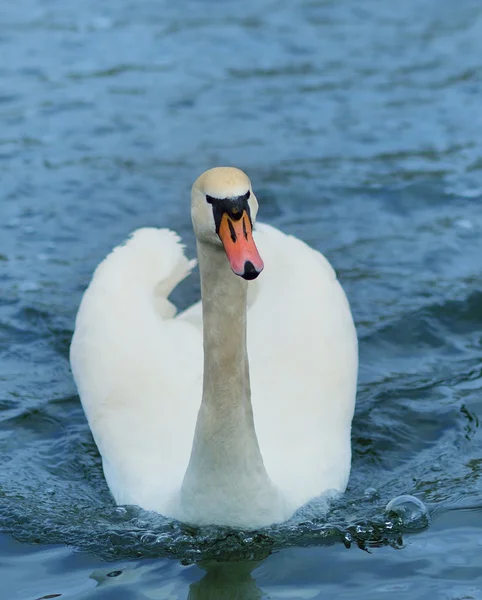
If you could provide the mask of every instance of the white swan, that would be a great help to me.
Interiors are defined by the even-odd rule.
[[[192,214],[201,277],[202,301],[178,315],[167,298],[174,287],[188,275],[194,263],[187,260],[177,235],[166,229],[145,228],[135,231],[125,245],[118,247],[99,265],[81,302],[71,347],[71,366],[87,419],[102,457],[104,474],[117,504],[134,504],[186,522],[255,528],[286,520],[304,503],[328,490],[344,491],[349,476],[351,456],[350,433],[354,409],[358,361],[356,334],[348,302],[330,264],[322,255],[299,240],[260,223],[251,237],[258,206],[249,178],[239,169],[219,166],[199,176],[192,189]]]

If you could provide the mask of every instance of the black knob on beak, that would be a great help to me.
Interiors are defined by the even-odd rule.
[[[256,278],[260,273],[262,271],[258,271],[255,267],[251,261],[246,261],[244,267],[244,272],[241,276],[246,280],[252,280]]]

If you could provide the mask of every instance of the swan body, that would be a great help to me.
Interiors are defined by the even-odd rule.
[[[355,401],[358,358],[356,334],[348,302],[328,260],[303,242],[266,224],[258,223],[251,234],[258,206],[247,175],[234,168],[217,168],[204,173],[192,187],[192,212],[201,277],[202,301],[179,314],[168,298],[174,287],[189,274],[195,263],[186,258],[179,236],[167,229],[146,228],[135,231],[124,245],[115,248],[97,268],[79,308],[71,350],[72,370],[86,416],[102,458],[104,475],[117,504],[134,504],[186,522],[255,528],[286,520],[303,504],[327,491],[344,491],[349,477],[351,457],[350,433]],[[244,197],[242,219],[228,202]]]

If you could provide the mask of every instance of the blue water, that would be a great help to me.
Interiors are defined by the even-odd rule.
[[[62,598],[116,598],[281,598],[482,598],[482,442],[479,423],[482,408],[482,5],[479,0],[364,0],[306,0],[290,3],[264,0],[188,2],[19,0],[0,4],[0,528],[1,600],[28,600],[56,594]],[[289,524],[255,533],[190,528],[138,509],[113,507],[69,370],[68,350],[76,309],[93,269],[106,253],[140,225],[168,226],[182,233],[191,255],[195,249],[189,214],[190,184],[203,169],[229,163],[248,171],[261,204],[260,218],[296,235],[323,252],[334,265],[351,303],[360,339],[360,381],[353,435],[353,470],[347,494],[324,511],[311,505]],[[392,512],[385,511],[387,503],[405,493],[419,499],[422,507]],[[198,296],[197,277],[176,291],[175,302],[184,307]]]

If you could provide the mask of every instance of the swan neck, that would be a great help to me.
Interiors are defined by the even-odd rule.
[[[218,248],[198,243],[199,264],[201,275],[201,288],[203,316],[204,375],[203,380],[203,405],[216,407],[219,412],[224,409],[230,414],[250,403],[249,369],[246,342],[247,282],[233,273],[223,250]]]
[[[272,511],[278,500],[277,493],[265,469],[255,430],[251,403],[246,338],[247,283],[231,271],[226,255],[221,249],[198,242],[198,254],[200,271],[203,314],[204,366],[202,401],[197,420],[191,456],[181,489],[182,519],[191,522],[239,526],[256,526],[272,521]]]

